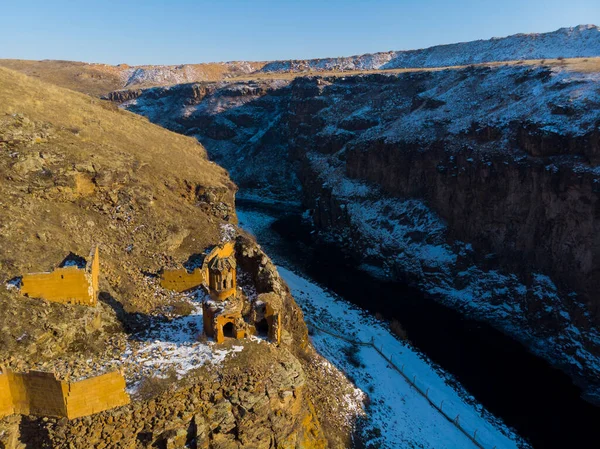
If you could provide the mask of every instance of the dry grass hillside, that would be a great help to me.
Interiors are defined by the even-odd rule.
[[[123,71],[120,67],[101,64],[89,64],[81,62],[48,60],[40,61],[9,59],[0,59],[0,66],[21,72],[25,74],[56,85],[99,97],[110,91],[124,87]]]
[[[207,160],[204,149],[193,139],[176,134],[149,123],[146,119],[118,109],[109,103],[45,83],[17,72],[0,68],[0,311],[0,360],[18,369],[24,361],[45,360],[76,352],[80,348],[90,351],[101,351],[111,337],[110,329],[119,330],[112,297],[128,311],[148,312],[164,306],[171,299],[166,295],[157,295],[157,289],[142,271],[155,272],[163,266],[186,260],[187,256],[220,239],[221,225],[236,220],[233,204],[235,187],[224,170]],[[100,245],[101,269],[100,288],[102,301],[98,310],[77,306],[67,307],[22,297],[8,282],[23,273],[52,270],[71,252],[86,257],[93,245]]]
[[[187,64],[176,66],[129,66],[125,64],[114,65],[54,60],[44,60],[40,61],[9,59],[0,59],[0,67],[8,68],[56,85],[97,97],[105,95],[112,91],[124,88],[141,88],[189,82],[212,81],[217,81],[255,71],[262,67],[265,63],[257,62],[246,62]]]

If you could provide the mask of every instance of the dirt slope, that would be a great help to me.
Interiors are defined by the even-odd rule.
[[[169,132],[139,117],[87,96],[47,84],[7,69],[0,69],[0,302],[7,313],[0,315],[0,356],[9,357],[17,355],[15,369],[26,360],[31,361],[30,353],[49,359],[70,351],[69,345],[86,333],[77,335],[77,325],[66,326],[60,315],[69,316],[74,321],[95,313],[82,308],[54,307],[23,298],[12,289],[5,288],[6,281],[26,273],[52,270],[71,252],[86,257],[93,245],[100,245],[101,263],[101,291],[117,297],[127,310],[148,312],[162,304],[148,285],[140,269],[155,270],[177,258],[181,258],[219,240],[219,224],[235,220],[233,201],[235,187],[224,170],[206,160],[204,149],[196,141]],[[118,325],[106,313],[106,326]],[[55,333],[47,314],[56,318]],[[204,200],[210,191],[213,205]],[[87,342],[101,345],[90,336]]]

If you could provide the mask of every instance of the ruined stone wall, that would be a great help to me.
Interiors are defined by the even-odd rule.
[[[93,255],[91,255],[91,262],[88,267],[87,270],[91,278],[92,296],[95,305],[97,301],[97,296],[99,292],[99,273],[100,269],[99,256],[99,251],[97,246],[93,251]]]
[[[57,380],[53,373],[42,372],[14,373],[9,370],[0,375],[0,417],[16,414],[48,416],[75,418],[89,415],[112,408],[128,404],[130,400],[128,395],[125,391],[125,380],[120,373],[114,372],[77,382],[68,382]]]
[[[107,374],[77,382],[67,384],[67,390],[65,399],[66,405],[66,412],[69,419],[90,415],[112,408],[128,404],[130,401],[129,395],[124,391],[126,386],[124,377],[118,372],[107,373]]]
[[[53,373],[31,371],[27,373],[15,373],[8,371],[7,373],[11,396],[14,409],[14,413],[29,415],[66,416],[65,395],[65,387],[64,383],[56,379]]]
[[[0,376],[0,417],[9,415],[14,414],[14,407],[10,390],[10,386],[7,373],[2,373]]]
[[[48,273],[36,273],[23,275],[21,293],[30,297],[37,298],[42,298],[49,301],[62,303],[85,304],[91,305],[95,304],[94,298],[90,295],[90,286],[85,271],[76,267],[60,268]]]
[[[207,336],[214,338],[217,343],[221,343],[225,341],[224,326],[229,323],[232,323],[234,327],[233,331],[236,339],[241,339],[247,336],[245,327],[240,326],[240,321],[243,321],[240,313],[217,315],[215,314],[215,310],[205,304],[203,308],[203,319],[204,331]]]
[[[97,305],[97,299],[99,276],[99,260],[98,249],[96,248],[93,253],[92,259],[85,269],[83,269],[73,266],[58,268],[51,272],[26,274],[22,278],[21,294],[36,298],[42,298],[53,302],[88,305],[93,306]]]
[[[270,305],[267,305],[267,310],[266,317],[269,327],[269,339],[275,343],[279,344],[281,340],[281,315],[274,310]]]
[[[233,243],[223,243],[225,244],[215,246],[205,257],[201,268],[196,268],[190,273],[184,268],[164,270],[161,274],[160,282],[163,288],[179,292],[183,292],[203,285],[207,286],[211,281],[208,267],[208,263],[216,257],[223,258],[227,258],[234,255],[234,247]],[[233,273],[233,283],[232,288],[215,293],[219,299],[224,299],[235,293],[237,288],[235,273]]]
[[[163,288],[179,292],[183,292],[197,287],[203,284],[205,278],[204,278],[202,270],[198,268],[189,273],[185,268],[179,268],[181,269],[165,270],[161,276],[161,285]]]

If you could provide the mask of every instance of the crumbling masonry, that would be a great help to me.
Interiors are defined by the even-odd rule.
[[[237,286],[236,275],[237,265],[234,244],[229,242],[213,247],[205,256],[200,267],[196,267],[189,271],[184,268],[172,270],[164,270],[161,274],[161,285],[165,288],[182,292],[203,286],[210,296],[203,301],[203,319],[204,331],[207,336],[214,338],[217,343],[221,343],[227,338],[241,339],[251,335],[258,335],[266,337],[272,342],[279,343],[281,338],[281,314],[282,306],[280,297],[273,293],[262,294],[250,301]]]
[[[76,382],[69,382],[58,380],[53,373],[33,371],[26,373],[16,373],[3,367],[0,376],[0,418],[14,414],[64,417],[72,419],[97,413],[112,408],[129,404],[130,398],[125,389],[125,378],[118,372],[113,372]]]
[[[27,296],[65,304],[79,304],[93,306],[97,305],[99,269],[99,257],[97,246],[91,253],[88,261],[83,268],[75,264],[58,268],[50,272],[25,274],[21,280],[21,293]]]

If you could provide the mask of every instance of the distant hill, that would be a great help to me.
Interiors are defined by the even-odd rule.
[[[392,69],[403,68],[425,68],[466,65],[490,62],[536,59],[550,59],[600,56],[600,28],[594,25],[580,25],[576,27],[564,28],[548,33],[517,34],[507,37],[436,46],[423,49],[403,51],[393,51],[344,57],[302,60],[273,61],[263,66],[260,72],[290,72]]]
[[[130,66],[125,64],[113,65],[51,60],[38,61],[18,60],[0,60],[0,65],[41,79],[45,81],[95,96],[101,96],[120,89],[133,89],[186,83],[220,81],[224,79],[262,77],[270,75],[297,74],[312,72],[335,72],[430,68],[468,65],[493,62],[591,57],[600,57],[600,28],[594,25],[580,25],[547,33],[518,34],[508,37],[436,46],[423,49],[403,51],[392,51],[343,57],[297,60],[283,60],[267,62],[253,62],[241,61],[195,64]]]
[[[115,65],[89,63],[69,61],[45,60],[41,61],[0,59],[0,66],[15,70],[50,83],[98,97],[118,89],[134,87],[149,87],[193,82],[210,81],[216,81],[255,72],[266,63],[246,62],[232,62],[220,63],[144,66],[129,66],[125,64]]]

